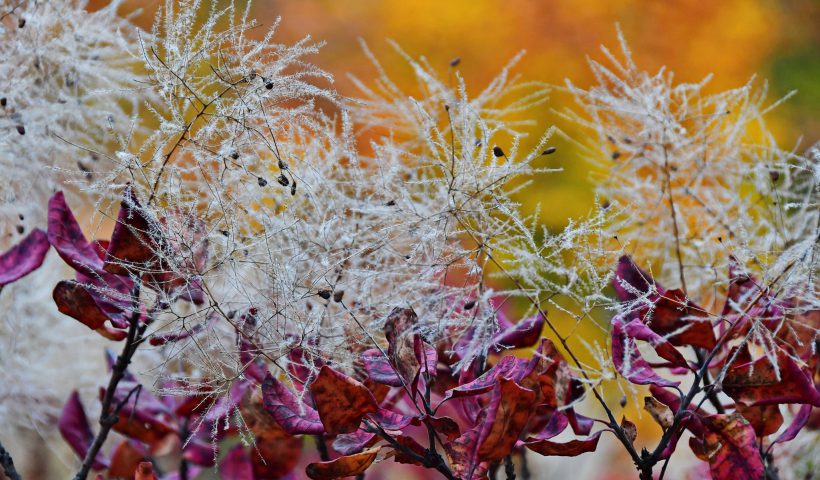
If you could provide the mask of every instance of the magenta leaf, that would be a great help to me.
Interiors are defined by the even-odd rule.
[[[255,480],[252,463],[248,455],[245,451],[241,443],[232,448],[219,463],[219,472],[221,478],[236,480]]]
[[[526,348],[531,347],[539,341],[545,320],[542,315],[538,313],[511,326],[503,329],[493,337],[492,343],[497,351],[507,348]]]
[[[5,252],[0,255],[0,288],[6,285],[16,281],[30,273],[41,266],[50,246],[46,232],[39,229],[34,229],[20,242]]]
[[[324,433],[325,429],[320,419],[317,411],[299,401],[285,385],[270,374],[262,384],[263,399],[265,410],[270,413],[283,429],[291,435],[304,434],[320,435]]]
[[[50,200],[48,206],[48,240],[62,258],[76,270],[90,276],[97,276],[98,272],[103,271],[103,262],[100,258],[94,246],[87,241],[76,219],[67,204],[62,192],[57,192]]]
[[[402,387],[402,382],[394,370],[386,356],[378,349],[373,348],[363,352],[361,358],[368,376],[374,381],[381,384],[396,387]]]
[[[613,363],[617,371],[626,379],[635,384],[643,385],[652,384],[660,386],[675,386],[681,383],[667,380],[655,373],[649,363],[643,358],[638,350],[635,340],[628,335],[622,317],[618,315],[612,319],[611,344]]]
[[[71,394],[63,409],[58,425],[59,431],[68,444],[80,459],[84,459],[94,440],[94,435],[91,428],[78,392],[75,390]],[[109,463],[101,451],[98,453],[91,468],[98,470],[108,468]]]
[[[813,406],[805,403],[801,407],[789,426],[781,433],[773,443],[784,443],[793,440],[797,435],[810,420]]]
[[[337,435],[333,442],[333,449],[342,455],[349,455],[361,452],[365,448],[371,446],[377,436],[375,433],[372,433],[361,430],[354,431],[356,432]]]

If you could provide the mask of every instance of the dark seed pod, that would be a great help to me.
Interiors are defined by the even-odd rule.
[[[769,175],[772,182],[776,182],[779,180],[780,176],[779,172],[774,170],[769,172]]]
[[[396,204],[395,200],[390,199],[386,204],[386,206],[395,206]]]
[[[340,290],[335,292],[334,291],[333,298],[336,303],[337,303],[341,302],[343,298],[344,294],[344,291]]]
[[[18,213],[18,217],[22,222],[25,218],[25,217],[21,212],[19,215]]]
[[[622,408],[626,406],[627,401],[627,397],[625,395],[620,399],[619,403]]]
[[[230,155],[230,156],[233,160],[237,160],[239,157],[239,153],[237,151],[233,151]]]
[[[18,28],[23,28],[26,24],[26,19],[22,17],[20,17],[18,21]]]
[[[1,99],[0,97],[0,106],[5,107],[6,107],[7,103],[7,99],[6,97],[2,97]]]
[[[265,85],[266,89],[271,90],[273,87],[273,83],[271,82],[267,82]]]
[[[18,234],[23,234],[25,230],[25,227],[22,225],[17,225],[16,228]]]
[[[283,186],[288,186],[290,183],[288,179],[284,174],[280,174],[277,178],[278,183]]]
[[[611,205],[609,201],[608,200],[604,200],[601,204],[601,208],[605,210],[609,208]]]
[[[498,158],[499,157],[505,156],[505,154],[503,150],[498,146],[494,146],[493,149],[493,155]]]
[[[292,196],[296,194],[296,185],[297,183],[295,179],[294,179],[290,187],[290,192]]]
[[[552,146],[547,148],[542,152],[542,155],[550,155],[556,152],[556,147]]]
[[[316,293],[323,299],[328,300],[331,296],[332,292],[330,290],[324,289],[320,290]]]
[[[459,65],[461,61],[460,57],[457,57],[453,59],[449,62],[450,67],[454,68]]]
[[[463,309],[466,310],[470,310],[475,307],[476,303],[475,299],[470,301],[464,304]]]
[[[289,167],[288,167],[287,163],[286,163],[280,159],[278,161],[278,166],[280,170],[288,170]]]
[[[616,160],[621,157],[622,153],[618,151],[614,151],[611,155],[612,160]]]
[[[226,230],[219,230],[219,231],[223,236],[227,237],[229,236],[229,232]]]
[[[268,184],[267,180],[262,177],[258,177],[257,180],[258,185],[261,187],[263,187],[267,185]]]
[[[17,125],[16,127],[16,131],[21,135],[25,135],[26,131],[25,132],[25,127],[22,125]]]

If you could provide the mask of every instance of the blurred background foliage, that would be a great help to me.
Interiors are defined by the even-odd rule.
[[[362,50],[360,39],[366,43],[396,83],[410,95],[420,92],[408,66],[386,40],[393,40],[412,57],[423,56],[445,76],[450,74],[450,61],[459,57],[458,69],[473,94],[483,88],[511,58],[524,49],[527,53],[513,71],[525,80],[537,80],[564,87],[567,78],[582,88],[594,82],[586,59],[603,60],[600,44],[618,53],[616,24],[620,25],[638,66],[652,73],[665,66],[679,82],[696,82],[713,73],[707,92],[739,87],[756,75],[758,86],[768,80],[772,102],[796,89],[797,95],[768,115],[768,124],[784,148],[801,152],[820,139],[820,15],[820,0],[429,0],[257,0],[251,14],[266,27],[282,17],[276,40],[288,44],[308,36],[327,43],[312,61],[336,77],[335,87],[343,96],[358,94],[349,74],[368,82],[378,73]],[[562,173],[542,174],[520,197],[529,212],[540,204],[539,218],[550,229],[562,228],[570,218],[585,216],[594,206],[595,198],[590,178],[591,168],[571,142],[555,136],[558,153],[545,158],[543,165],[563,169]],[[570,138],[582,139],[582,132],[554,112],[573,106],[573,99],[559,88],[551,96],[551,101],[526,115],[538,122],[531,128],[531,142],[553,124]],[[122,10],[144,29],[149,29],[161,0],[126,0]],[[626,457],[617,453],[614,458],[595,458],[607,466],[608,473],[595,474],[595,478],[631,478],[633,471]],[[640,432],[661,431],[647,415],[639,416],[640,399],[630,399],[625,415],[636,421]],[[601,318],[599,325],[586,325],[574,333],[578,337],[606,344],[607,319]],[[552,311],[553,320],[571,329],[572,320]],[[651,434],[638,439],[654,445]],[[95,0],[91,5],[104,5],[108,0]]]

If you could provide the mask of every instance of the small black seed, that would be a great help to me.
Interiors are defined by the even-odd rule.
[[[449,65],[454,68],[455,67],[459,65],[461,61],[460,57],[456,57],[450,61]]]
[[[284,174],[280,174],[277,178],[278,183],[282,185],[283,186],[288,186],[290,183],[288,179]]]
[[[262,177],[258,177],[257,180],[258,185],[261,187],[263,187],[267,185],[267,180]]]
[[[229,232],[226,230],[219,230],[220,232],[223,236],[227,237],[229,236]]]
[[[628,144],[632,144],[632,139],[629,137],[624,137],[623,140],[624,143]]]
[[[265,87],[267,88],[265,89],[271,90],[273,88],[273,84],[272,82],[268,82],[269,83],[266,83]]]
[[[2,97],[1,99],[0,97],[0,106],[5,107],[6,107],[7,103],[7,99],[6,97]]]
[[[601,208],[605,210],[608,209],[611,205],[609,201],[608,200],[604,200],[601,205]]]
[[[620,399],[619,403],[622,408],[626,406],[627,401],[627,397],[625,395]]]
[[[25,216],[21,213],[17,215],[19,216],[18,217],[21,221],[25,219]]]
[[[607,135],[607,140],[612,143],[616,143],[616,141],[611,135]]]
[[[500,157],[505,156],[505,154],[503,150],[498,146],[494,146],[493,149],[493,155],[496,157]]]
[[[25,230],[25,229],[23,225],[17,225],[16,228],[18,234],[23,234]]]
[[[344,291],[340,290],[335,292],[334,291],[333,297],[334,301],[338,303],[342,301],[344,295]]]
[[[395,200],[389,200],[386,204],[386,206],[395,206],[396,204]]]
[[[549,147],[543,151],[542,154],[543,155],[550,155],[556,152],[556,147]]]
[[[470,310],[474,307],[476,303],[475,300],[472,300],[464,304],[463,309],[466,310]]]
[[[26,19],[22,17],[20,17],[18,21],[18,28],[23,28],[26,24]]]
[[[618,151],[614,151],[611,155],[612,160],[616,160],[621,157],[622,153]]]
[[[233,151],[230,155],[231,158],[235,160],[237,160],[239,157],[239,153],[235,151]]]
[[[16,131],[21,135],[25,135],[25,127],[22,125],[17,125],[16,127]]]
[[[325,290],[319,290],[317,293],[320,297],[326,300],[330,298],[332,293],[330,290],[323,289]]]
[[[772,182],[776,182],[779,180],[780,176],[779,172],[777,171],[770,171],[769,174],[770,178]]]
[[[287,163],[286,163],[280,159],[278,161],[278,166],[280,170],[288,170],[289,167],[288,167]]]
[[[290,187],[290,192],[292,196],[296,194],[296,180],[294,179]]]

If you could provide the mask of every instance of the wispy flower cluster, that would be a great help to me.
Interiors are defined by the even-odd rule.
[[[98,11],[88,12],[86,0],[52,1],[5,2],[0,10],[0,143],[0,166],[4,173],[0,185],[0,233],[5,238],[45,223],[41,207],[52,192],[69,182],[85,184],[101,171],[106,173],[111,167],[101,154],[117,144],[120,136],[127,135],[132,128],[131,117],[141,97],[132,94],[135,86],[137,59],[131,54],[136,38],[134,27],[116,13],[121,2],[115,1]]]

